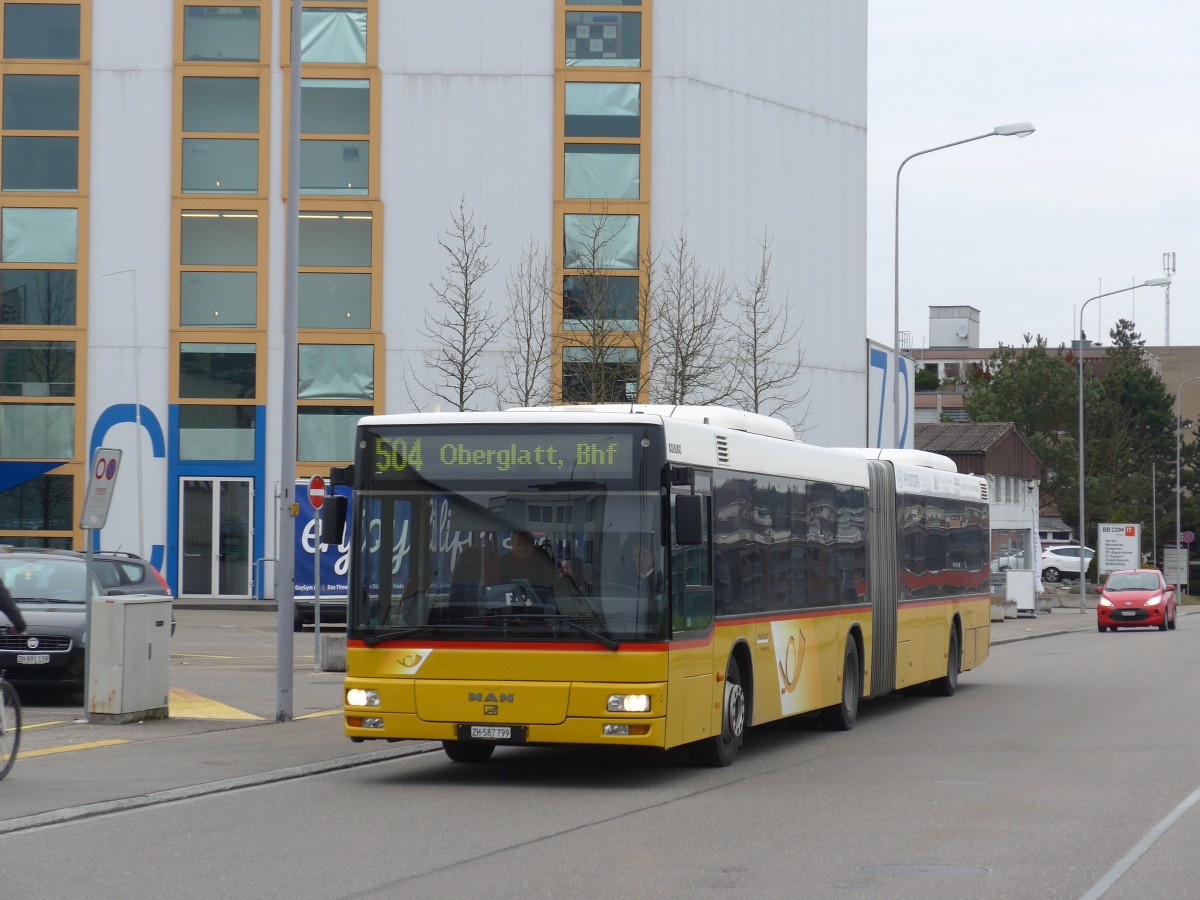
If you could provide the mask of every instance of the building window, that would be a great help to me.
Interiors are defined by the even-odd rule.
[[[14,403],[0,405],[0,459],[70,459],[74,457],[75,404],[51,404]]]
[[[367,59],[367,14],[365,10],[345,9],[313,9],[305,8],[302,12],[301,56],[302,63],[366,64]]]
[[[226,398],[253,399],[256,395],[256,346],[252,344],[226,344],[182,343],[180,347],[179,376],[179,397],[184,398]]]
[[[6,74],[3,79],[3,162],[0,186],[5,191],[73,192],[78,190],[79,170],[79,77],[71,75]],[[76,132],[69,135],[57,132]]]
[[[586,347],[565,347],[563,351],[562,374],[562,395],[564,403],[581,402],[633,402],[638,396],[639,362],[637,350],[633,348],[617,347],[601,348],[598,352]]]
[[[594,323],[601,323],[604,327],[616,330],[637,330],[638,323],[639,276],[618,276],[598,274],[581,276],[566,276],[563,280],[563,327],[567,330],[587,330],[595,327]]]
[[[253,140],[186,139],[182,140],[182,192],[190,193],[256,194],[258,190],[258,157],[259,141]]]
[[[593,270],[612,269],[637,269],[639,261],[638,238],[638,216],[618,215],[581,215],[569,214],[564,216],[564,268]]]
[[[184,60],[189,61],[243,62],[258,62],[260,54],[260,13],[258,8],[250,7],[189,6],[184,9]]]
[[[635,138],[640,137],[640,106],[641,84],[611,83],[583,83],[567,82],[565,86],[565,109],[564,132],[566,137],[596,137]]]
[[[299,328],[314,329],[367,329],[371,327],[371,275],[367,273],[329,272],[304,272],[299,275],[298,320]]]
[[[257,262],[257,241],[258,215],[253,211],[184,210],[182,214],[181,231],[181,265],[255,266]]]
[[[637,145],[615,144],[569,144],[565,145],[564,176],[564,196],[568,199],[640,199],[640,149]]]
[[[312,267],[370,267],[372,260],[372,214],[368,212],[331,212],[305,211],[300,214],[300,236],[299,261],[301,266]]]
[[[73,527],[73,499],[74,477],[67,475],[41,475],[0,493],[0,522],[5,530],[40,531],[70,531]],[[13,543],[9,538],[5,537],[2,543]]]
[[[612,67],[639,67],[641,63],[641,13],[567,12],[566,17],[565,48],[565,62],[567,66]]]
[[[0,395],[34,397],[74,397],[76,380],[76,346],[74,341],[0,341]]]
[[[181,460],[219,460],[246,461],[254,459],[256,409],[252,406],[205,405],[180,405],[179,410],[179,452]]]
[[[259,128],[260,83],[258,78],[184,77],[183,82],[183,131],[187,133],[257,133]]]
[[[298,349],[298,398],[304,400],[350,400],[369,401],[374,399],[374,345],[343,345],[339,344],[317,345],[301,344]]]
[[[369,177],[369,141],[316,140],[304,139],[300,147],[300,193],[307,195],[317,194],[322,195],[363,196],[368,195]]]
[[[80,60],[80,4],[7,3],[4,9],[4,55],[7,60],[31,59]]]
[[[6,207],[0,213],[0,261],[7,263],[76,263],[78,250],[78,210],[71,208],[40,208]]]
[[[306,135],[368,135],[370,126],[370,81],[366,79],[322,79],[304,78],[301,84],[301,132]]]
[[[259,130],[260,81],[255,78],[223,78],[187,77],[183,80],[183,130],[185,134],[205,134],[205,137],[185,137],[182,141],[182,192],[190,193],[257,194],[259,186],[259,142],[257,138],[228,138],[227,134],[257,134]]]
[[[76,273],[72,270],[0,269],[0,325],[56,325],[71,326],[76,324]]]
[[[353,459],[354,451],[355,428],[360,417],[373,414],[372,407],[318,406],[303,406],[298,409],[297,432],[297,459],[301,461],[337,461]]]
[[[255,327],[257,320],[257,272],[184,271],[180,276],[180,325],[186,327],[226,328],[231,327]]]

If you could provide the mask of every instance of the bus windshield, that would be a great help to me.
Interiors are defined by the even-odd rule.
[[[452,433],[436,426],[388,426],[361,429],[355,498],[356,570],[350,573],[349,635],[371,644],[391,639],[513,641],[592,641],[614,648],[622,642],[664,640],[669,621],[661,544],[661,464],[651,464],[657,442],[652,428],[630,426],[621,431],[578,428],[560,435],[548,429],[457,429]]]

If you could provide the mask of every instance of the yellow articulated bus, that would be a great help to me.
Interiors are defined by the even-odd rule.
[[[730,765],[750,726],[813,712],[832,730],[852,728],[862,699],[911,688],[953,694],[960,672],[977,667],[988,654],[990,621],[987,491],[984,479],[957,473],[950,459],[918,452],[832,450],[805,445],[778,419],[721,408],[624,405],[374,416],[359,421],[354,464],[333,478],[352,485],[345,732],[352,740],[438,739],[454,761],[485,761],[498,746],[563,744],[687,748],[699,764]]]

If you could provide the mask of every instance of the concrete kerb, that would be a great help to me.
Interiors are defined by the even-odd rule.
[[[139,796],[103,801],[0,821],[0,835],[61,824],[113,813],[184,800],[362,766],[379,762],[432,752],[440,748],[440,744],[424,741],[409,741],[400,746],[354,756],[316,762],[223,780],[156,791]]]

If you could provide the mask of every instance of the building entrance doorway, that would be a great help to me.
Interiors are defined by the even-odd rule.
[[[181,494],[179,530],[181,551],[179,576],[180,596],[200,596],[246,598],[251,597],[251,566],[253,490],[251,479],[231,478],[195,478],[181,480]]]

